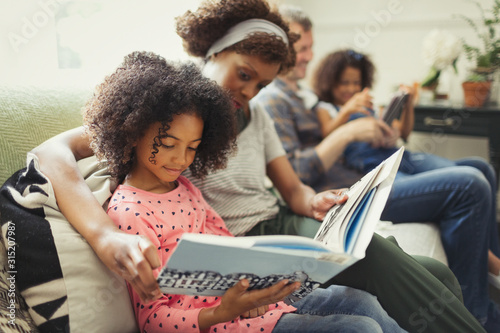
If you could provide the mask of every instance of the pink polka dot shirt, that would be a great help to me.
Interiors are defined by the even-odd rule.
[[[219,235],[231,236],[220,216],[205,202],[199,190],[184,177],[180,175],[177,188],[167,193],[159,194],[152,193],[124,185],[119,186],[112,197],[108,209],[108,213],[120,229],[132,234],[140,234],[148,237],[156,247],[163,266],[167,261],[183,233],[205,233]],[[198,315],[202,308],[217,306],[220,302],[220,297],[212,297],[164,294],[160,299],[147,304],[143,303],[137,294],[129,284],[128,288],[138,324],[142,332],[199,332],[198,323]],[[281,315],[288,312],[293,312],[295,308],[280,302],[269,306],[270,310],[265,315],[250,319],[236,318],[229,322],[212,326],[205,332],[271,332]],[[159,272],[160,268],[154,271],[156,276]]]

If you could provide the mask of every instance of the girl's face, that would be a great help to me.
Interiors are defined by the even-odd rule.
[[[149,127],[144,136],[138,140],[135,147],[136,149],[135,162],[132,170],[127,177],[125,182],[141,189],[156,193],[165,193],[175,188],[175,181],[183,171],[189,167],[194,160],[197,148],[201,141],[204,125],[203,120],[196,115],[192,114],[182,114],[174,116],[167,133],[167,137],[162,138],[158,150],[152,161],[153,148],[154,140],[158,135],[161,124],[155,123]]]
[[[360,92],[362,89],[362,85],[361,72],[359,69],[352,67],[347,67],[341,74],[340,80],[337,85],[332,88],[332,93],[335,105],[343,105],[356,93]]]
[[[263,62],[256,56],[243,55],[232,51],[223,51],[213,56],[212,56],[205,66],[203,71],[204,75],[214,80],[221,86],[229,90],[236,108],[243,108],[247,112],[249,102],[259,91],[273,80],[278,73],[281,64],[271,64]]]

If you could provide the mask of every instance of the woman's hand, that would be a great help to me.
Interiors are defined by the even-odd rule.
[[[314,218],[320,221],[322,221],[326,215],[326,213],[330,210],[332,206],[339,204],[343,204],[347,200],[347,196],[345,193],[346,189],[338,189],[334,190],[330,190],[318,193],[312,198],[311,203]]]
[[[153,274],[153,269],[157,268],[161,265],[156,249],[150,241],[150,240],[143,236],[128,234],[117,229],[112,229],[103,233],[99,239],[93,246],[95,251],[103,263],[115,273],[128,281],[144,302],[148,302],[158,298],[162,295],[155,278]]]

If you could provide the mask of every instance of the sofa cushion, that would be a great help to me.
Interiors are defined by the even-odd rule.
[[[379,221],[376,228],[375,232],[385,237],[392,236],[396,239],[400,247],[407,253],[411,255],[417,255],[430,257],[440,261],[444,264],[448,265],[446,254],[441,240],[439,228],[437,224],[429,222],[397,223],[397,224],[387,221]]]
[[[65,219],[58,209],[50,181],[38,171],[38,161],[35,155],[29,154],[26,168],[15,173],[0,189],[0,222],[6,247],[15,242],[15,256],[11,270],[16,271],[16,286],[26,301],[31,316],[41,332],[69,332],[68,327],[73,332],[135,332],[137,328],[125,281],[114,274],[105,267],[85,240]],[[105,169],[99,168],[96,159],[92,157],[79,162],[80,169],[90,187],[94,190],[95,197],[103,204],[107,201],[110,195],[110,183]]]

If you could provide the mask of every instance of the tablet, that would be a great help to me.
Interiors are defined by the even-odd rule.
[[[392,98],[389,104],[384,110],[382,119],[388,124],[391,125],[393,120],[399,118],[402,112],[404,106],[408,98],[408,94],[402,91],[398,91]]]

